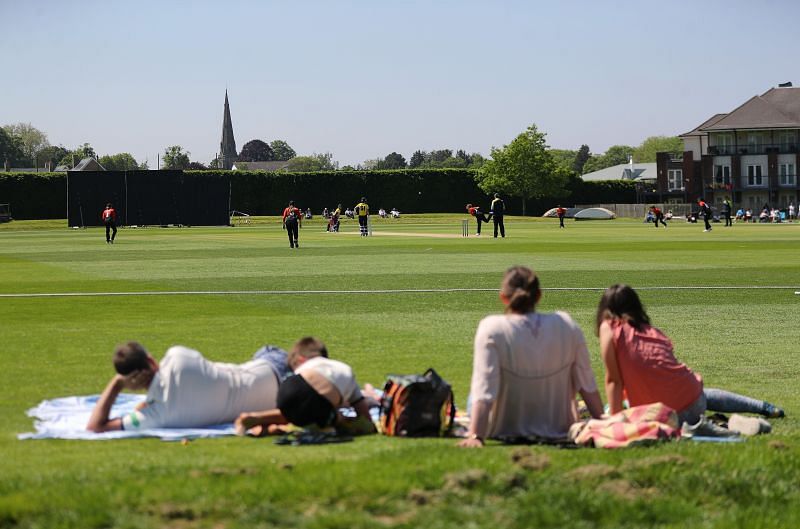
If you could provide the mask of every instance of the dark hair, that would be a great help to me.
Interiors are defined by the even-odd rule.
[[[107,203],[106,206],[107,208],[111,208],[112,206],[112,204],[111,203]]]
[[[288,365],[293,370],[299,366],[299,357],[310,358],[320,356],[328,358],[328,352],[324,343],[316,337],[308,336],[300,339],[294,344],[287,358]]]
[[[366,202],[367,198],[366,200],[366,197],[361,197],[361,201],[360,199],[361,202]]]
[[[125,376],[137,370],[146,370],[150,368],[147,351],[141,344],[135,341],[131,341],[117,346],[113,355],[113,362],[116,372],[121,375]]]
[[[509,300],[506,312],[521,314],[533,311],[540,295],[540,288],[538,278],[533,270],[524,266],[515,266],[508,269],[506,272],[501,285],[501,293]]]
[[[650,320],[644,308],[638,295],[634,289],[624,284],[615,284],[605,290],[600,300],[597,310],[595,332],[599,333],[599,328],[603,321],[609,319],[620,319],[627,322],[637,329],[640,329],[642,325],[650,325]]]
[[[289,201],[289,206],[293,206],[294,205],[294,201],[292,200]]]

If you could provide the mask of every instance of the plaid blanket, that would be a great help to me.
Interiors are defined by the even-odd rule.
[[[676,411],[661,403],[655,403],[635,407],[624,410],[606,419],[592,419],[587,421],[575,423],[570,427],[569,436],[576,444],[584,446],[593,446],[601,448],[617,448],[678,438],[680,433]]]

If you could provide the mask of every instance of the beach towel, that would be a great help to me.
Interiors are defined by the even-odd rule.
[[[167,441],[179,441],[185,439],[206,438],[235,435],[233,424],[212,425],[202,428],[162,428],[132,431],[115,431],[96,433],[86,430],[86,425],[99,395],[60,398],[43,401],[37,406],[27,411],[27,415],[36,419],[34,424],[35,432],[18,434],[18,439],[61,439],[84,440],[105,440],[131,438],[152,437]],[[145,400],[145,395],[121,393],[117,398],[111,410],[110,417],[119,417],[134,410],[135,406]]]
[[[680,431],[676,412],[661,402],[647,405],[637,406],[617,413],[606,419],[593,419],[583,422],[574,423],[570,428],[569,436],[576,444],[584,446],[593,446],[601,448],[617,448],[641,444],[680,438]]]

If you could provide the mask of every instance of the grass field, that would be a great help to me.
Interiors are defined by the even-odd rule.
[[[68,230],[62,222],[32,221],[0,225],[0,294],[180,292],[230,292],[226,294],[29,297],[0,297],[0,527],[284,527],[567,527],[572,528],[631,527],[800,528],[800,326],[797,319],[800,306],[800,225],[738,225],[703,234],[701,224],[672,223],[667,231],[632,221],[569,223],[560,231],[555,220],[509,218],[507,239],[460,237],[460,215],[431,215],[375,222],[375,236],[360,239],[354,221],[344,221],[341,234],[327,234],[317,218],[300,231],[300,250],[290,250],[277,220],[264,218],[235,228],[121,229],[115,246],[106,245],[100,229]],[[98,442],[17,440],[15,434],[33,429],[25,411],[47,397],[98,393],[111,376],[110,353],[115,343],[137,338],[158,356],[176,342],[196,348],[213,360],[243,362],[264,342],[287,347],[301,335],[314,334],[326,340],[332,355],[353,365],[360,381],[380,385],[388,373],[411,373],[434,367],[453,384],[459,405],[466,401],[471,367],[471,343],[477,323],[483,316],[503,310],[495,291],[506,268],[515,263],[535,268],[545,290],[540,311],[568,310],[584,329],[599,382],[603,376],[592,320],[601,288],[620,281],[639,288],[653,321],[674,340],[677,356],[703,375],[707,384],[767,399],[784,407],[789,417],[773,422],[775,433],[734,445],[679,443],[615,451],[526,448],[537,470],[511,461],[516,448],[489,443],[485,450],[459,451],[452,439],[394,439],[375,436],[340,445],[295,448],[275,446],[270,440],[233,438],[178,443],[144,440]],[[419,289],[476,289],[472,290],[412,292]]]

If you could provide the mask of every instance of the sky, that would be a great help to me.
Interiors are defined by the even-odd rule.
[[[800,41],[797,37],[800,1],[685,0],[415,1],[411,0],[303,1],[0,0],[0,124],[27,122],[47,133],[50,143],[73,148],[88,141],[99,155],[127,152],[155,169],[157,157],[167,146],[180,145],[197,161],[208,163],[219,150],[224,97],[228,90],[237,149],[250,139],[284,139],[300,154],[330,152],[341,165],[352,165],[396,151],[408,158],[416,149],[461,149],[486,155],[535,123],[553,148],[576,149],[585,142],[597,154],[616,144],[638,145],[647,136],[685,133],[717,112],[725,112],[787,80],[800,86]]]

